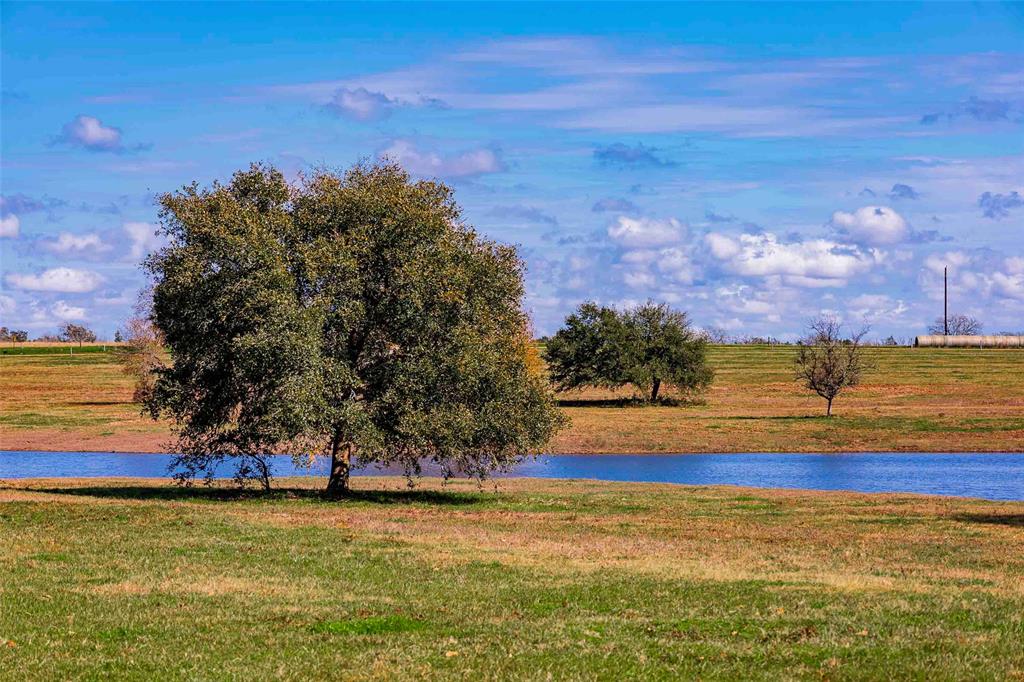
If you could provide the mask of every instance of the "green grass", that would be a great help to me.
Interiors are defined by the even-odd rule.
[[[115,345],[97,344],[99,345],[67,346],[10,346],[0,348],[0,355],[6,356],[45,355],[61,355],[72,356],[84,354],[111,353],[116,349]]]
[[[24,483],[0,494],[0,678],[9,679],[550,679],[1013,679],[1024,674],[1024,504],[902,496],[872,496],[580,482],[509,481],[497,492],[463,484],[408,491],[402,481],[375,479],[349,501],[328,501],[308,489],[284,489],[270,495],[89,482]]]

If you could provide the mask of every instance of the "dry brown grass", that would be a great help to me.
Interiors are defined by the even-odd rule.
[[[888,348],[871,350],[878,366],[863,385],[838,397],[835,419],[824,419],[824,402],[801,388],[793,379],[791,347],[713,347],[710,358],[717,379],[701,404],[677,406],[617,407],[607,401],[631,396],[629,391],[590,390],[559,395],[573,423],[552,442],[552,453],[832,451],[1024,451],[1024,351],[991,349],[926,349]],[[168,425],[148,420],[131,401],[132,383],[107,354],[73,356],[0,356],[0,447],[7,450],[166,451],[171,441]]]

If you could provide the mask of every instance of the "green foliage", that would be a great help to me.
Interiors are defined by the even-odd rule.
[[[418,472],[421,457],[435,461],[447,475],[462,473],[481,477],[543,447],[563,420],[541,375],[528,358],[527,319],[521,307],[523,268],[514,249],[483,240],[465,223],[448,187],[436,182],[413,182],[398,165],[356,166],[342,176],[320,171],[293,188],[274,168],[258,166],[236,174],[230,183],[201,190],[196,184],[162,198],[162,219],[171,244],[147,262],[154,281],[152,317],[171,352],[172,366],[161,370],[149,404],[154,416],[167,413],[177,422],[183,481],[213,470],[224,457],[237,457],[239,481],[254,477],[269,485],[263,454],[284,451],[298,458],[332,454],[331,490],[347,488],[349,457],[355,451],[360,461],[402,465],[410,476]]]
[[[662,383],[669,384],[681,393],[705,391],[714,376],[706,361],[707,341],[692,329],[685,312],[675,311],[665,304],[649,303],[622,311],[588,302],[583,304],[566,319],[565,327],[547,341],[545,352],[552,379],[563,391],[587,386],[614,387],[633,385],[649,392],[652,401],[657,400]]]

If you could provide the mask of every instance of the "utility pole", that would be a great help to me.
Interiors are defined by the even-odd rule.
[[[943,318],[944,322],[944,335],[948,335],[948,282],[947,277],[948,271],[948,267],[944,267],[944,314]]]

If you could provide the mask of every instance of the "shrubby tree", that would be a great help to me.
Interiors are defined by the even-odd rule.
[[[79,325],[71,323],[66,323],[59,328],[59,340],[66,342],[77,342],[80,346],[86,342],[94,342],[97,338],[96,334],[86,326]]]
[[[154,283],[152,317],[170,352],[172,363],[161,370],[148,403],[153,415],[169,414],[177,424],[179,479],[188,483],[201,473],[209,477],[222,460],[233,457],[239,482],[254,477],[269,487],[268,453],[288,453],[301,462],[321,453],[331,457],[329,493],[345,493],[353,460],[403,467],[409,476],[419,473],[421,458],[435,462],[446,476],[461,473],[483,477],[541,449],[563,422],[533,352],[522,303],[524,269],[514,249],[484,240],[465,222],[449,188],[439,182],[413,182],[398,165],[359,165],[340,176],[323,170],[291,187],[277,169],[257,165],[205,190],[194,184],[162,197],[162,225],[170,244],[147,260]]]
[[[797,379],[827,401],[827,416],[831,416],[833,400],[846,388],[858,385],[866,371],[872,366],[865,356],[862,341],[868,330],[864,329],[845,339],[841,324],[835,317],[823,316],[811,322],[808,336],[799,344],[796,360]]]
[[[948,335],[980,335],[984,326],[978,319],[968,315],[962,314],[953,314],[948,317]],[[946,326],[942,317],[938,317],[928,328],[928,333],[936,335],[945,335]]]
[[[116,355],[122,367],[122,371],[134,380],[133,401],[144,404],[152,397],[159,370],[165,367],[164,356],[164,348],[162,336],[148,317],[136,316],[127,321],[120,339],[124,344],[116,349]]]
[[[693,329],[685,313],[673,310],[665,304],[649,303],[621,311],[587,302],[567,318],[564,327],[547,342],[545,350],[551,378],[560,389],[565,390],[591,386],[614,388],[631,384],[647,392],[652,403],[658,399],[663,383],[683,393],[704,391],[714,376],[706,362],[706,337]]]

